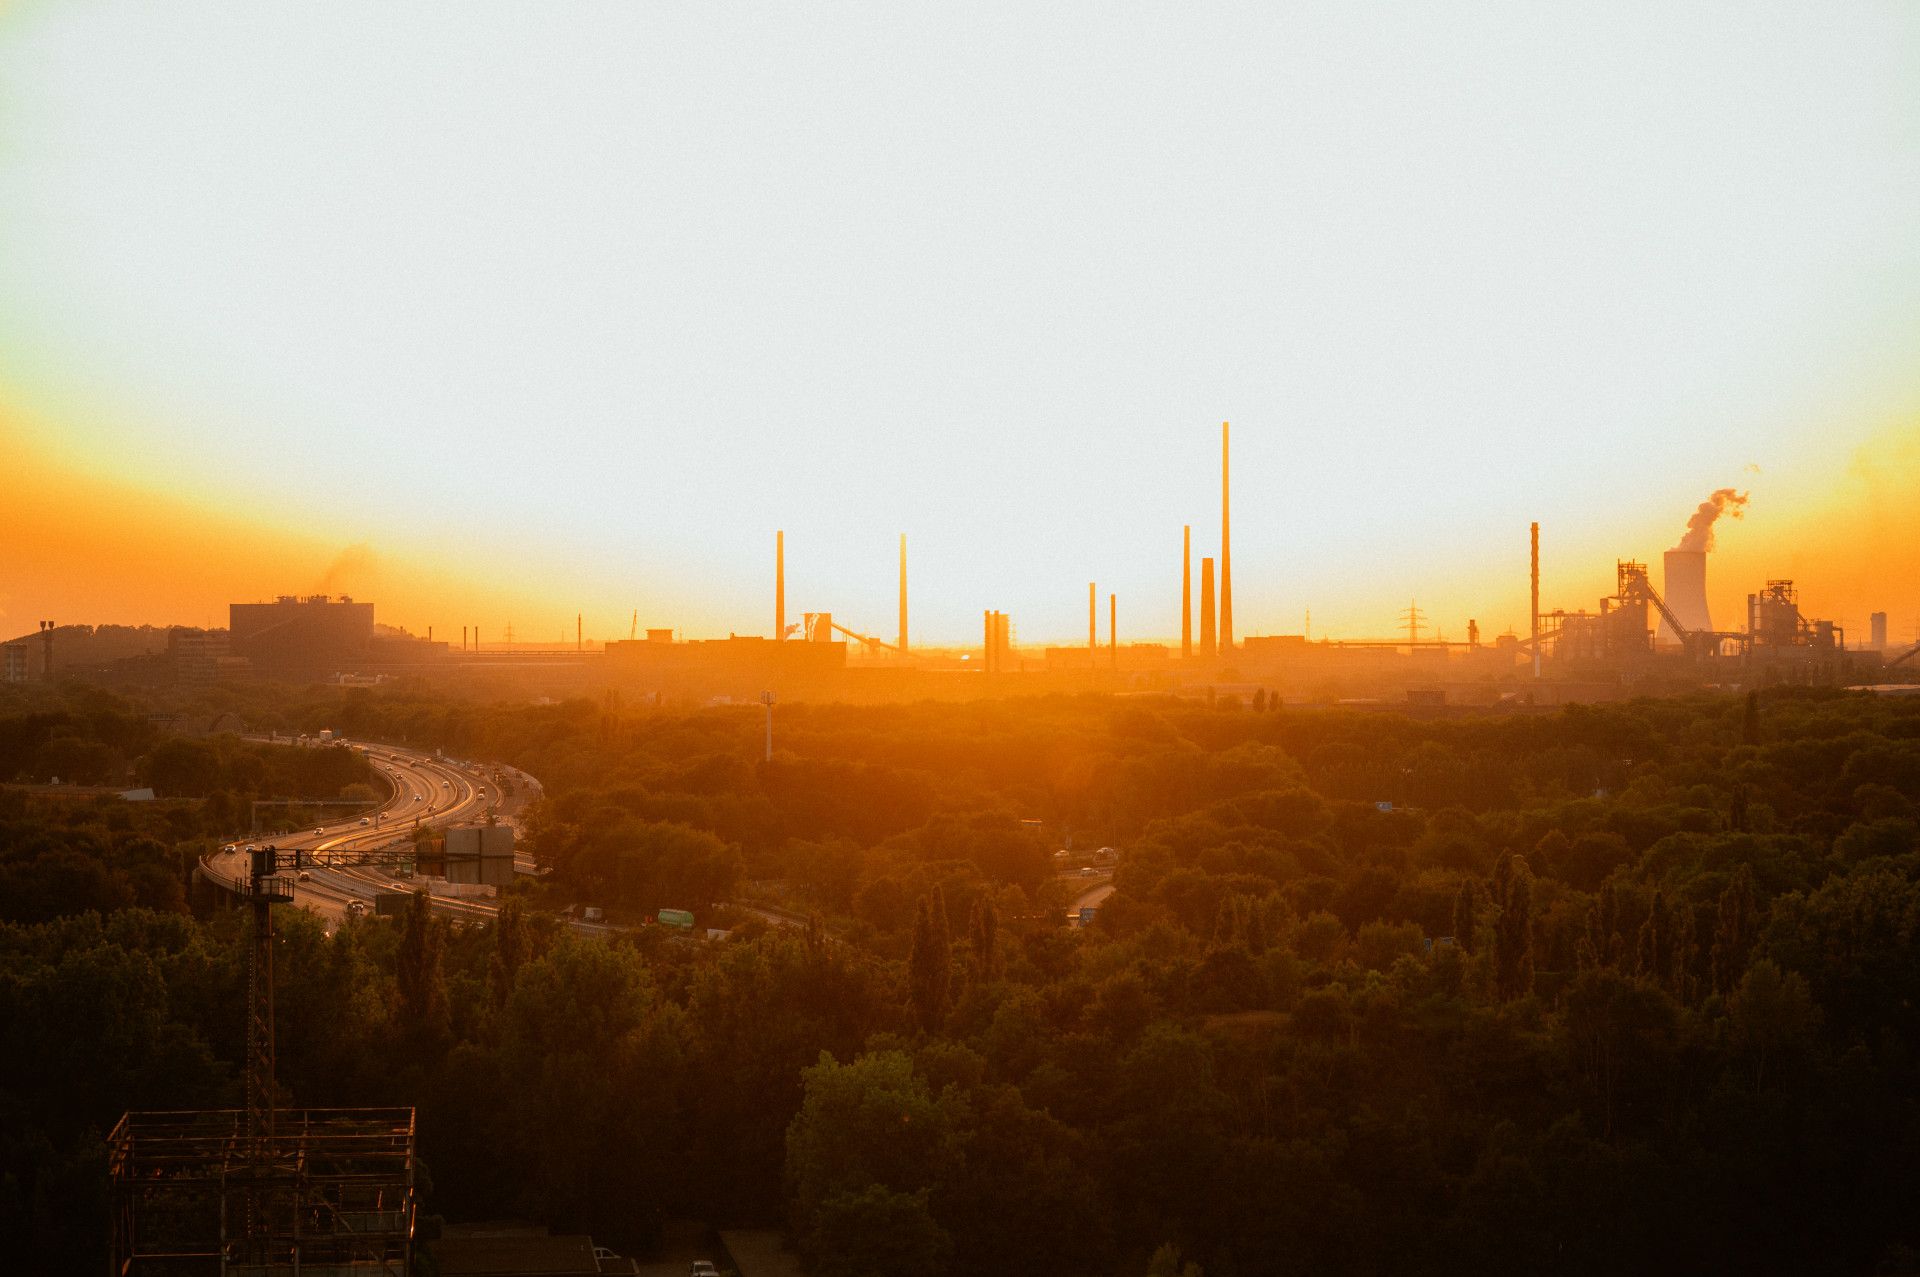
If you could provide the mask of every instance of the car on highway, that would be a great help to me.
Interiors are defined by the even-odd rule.
[[[302,870],[297,873],[297,881],[302,882],[307,882],[311,881],[311,873],[305,870]]]
[[[372,824],[371,818],[363,818],[358,822],[362,826],[368,826]]]
[[[313,834],[317,836],[324,836],[324,827],[317,827],[313,830]]]
[[[348,915],[352,917],[363,917],[366,911],[366,906],[364,902],[358,899],[349,901],[347,908]]]
[[[711,1261],[703,1260],[697,1260],[692,1262],[690,1270],[690,1277],[718,1277],[718,1271],[716,1267]]]

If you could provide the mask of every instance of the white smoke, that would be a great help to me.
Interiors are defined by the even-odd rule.
[[[1712,493],[1708,499],[1702,502],[1688,521],[1687,530],[1675,548],[1684,551],[1704,552],[1712,549],[1714,542],[1714,525],[1723,514],[1736,519],[1742,516],[1748,496],[1731,488],[1723,488]]]

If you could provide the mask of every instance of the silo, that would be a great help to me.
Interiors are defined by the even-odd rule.
[[[1662,596],[1668,608],[1683,626],[1692,632],[1705,632],[1713,629],[1707,600],[1705,574],[1706,552],[1699,550],[1673,549],[1665,552]],[[1662,618],[1657,642],[1664,645],[1679,645],[1679,638]]]

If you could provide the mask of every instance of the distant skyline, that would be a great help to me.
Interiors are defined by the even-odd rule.
[[[460,627],[624,637],[630,618],[699,635],[771,632],[774,529],[786,529],[789,614],[828,609],[858,630],[891,633],[898,534],[909,536],[916,643],[977,642],[982,610],[1008,612],[1019,642],[1084,641],[1087,581],[1118,595],[1121,640],[1179,640],[1180,528],[1193,525],[1195,562],[1219,551],[1218,423],[1233,421],[1235,635],[1286,632],[1389,635],[1410,597],[1450,637],[1526,628],[1526,522],[1542,521],[1546,606],[1585,607],[1611,587],[1614,558],[1658,559],[1713,490],[1749,492],[1744,520],[1724,525],[1707,573],[1717,620],[1769,577],[1797,578],[1807,609],[1863,635],[1875,609],[1904,638],[1920,609],[1920,9],[1910,4],[1404,8],[971,6],[960,11],[340,6],[263,11],[184,1],[164,6],[0,2],[0,432],[11,474],[0,508],[0,632],[60,622],[223,623],[226,602],[325,589],[372,599],[382,620],[457,640]]]

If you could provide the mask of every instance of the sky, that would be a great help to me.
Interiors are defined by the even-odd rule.
[[[1448,637],[1526,627],[1527,522],[1541,521],[1545,605],[1591,608],[1622,557],[1658,562],[1706,494],[1729,485],[1751,494],[1743,520],[1722,522],[1708,580],[1718,620],[1769,577],[1795,577],[1808,610],[1864,634],[1868,610],[1889,610],[1896,636],[1920,624],[1920,7],[1892,4],[687,6],[0,2],[0,599],[0,632],[37,621],[218,623],[230,601],[326,589],[375,600],[380,619],[444,638],[470,623],[493,635],[625,637],[632,620],[696,635],[770,632],[774,529],[786,530],[789,613],[824,609],[860,631],[892,633],[897,536],[908,534],[916,642],[975,641],[983,609],[1007,611],[1021,642],[1082,637],[1087,582],[1118,595],[1122,639],[1177,636],[1181,526],[1193,525],[1196,560],[1218,550],[1220,422],[1234,422],[1234,602],[1239,633],[1389,634],[1412,599]]]

